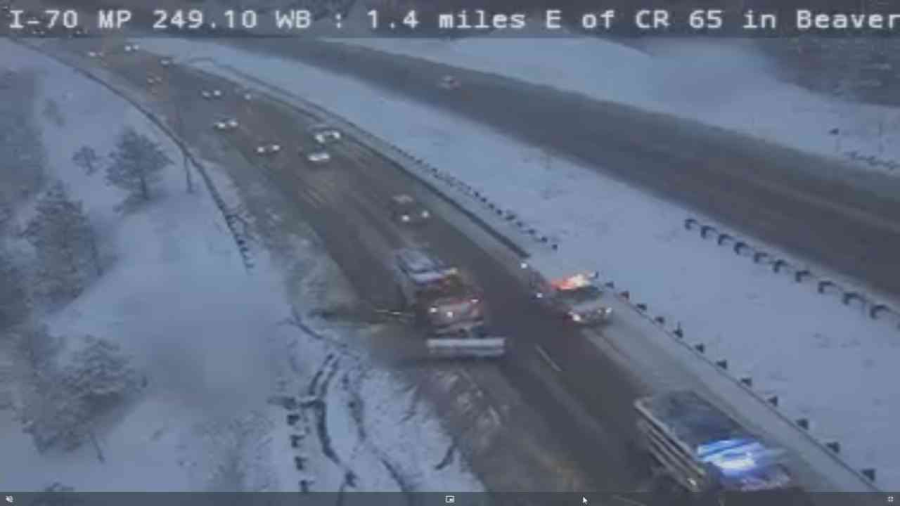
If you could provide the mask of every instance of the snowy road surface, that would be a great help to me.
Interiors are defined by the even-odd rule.
[[[162,51],[216,58],[328,107],[481,190],[503,207],[513,209],[530,224],[562,241],[570,264],[593,265],[671,322],[679,321],[692,341],[705,343],[710,356],[727,359],[736,374],[750,374],[760,390],[781,394],[784,411],[791,417],[811,416],[817,438],[840,440],[847,458],[858,468],[876,466],[880,483],[892,483],[892,452],[884,443],[892,440],[886,421],[899,404],[889,376],[897,347],[896,331],[849,309],[833,298],[820,296],[809,285],[797,285],[731,253],[729,248],[716,248],[683,228],[683,220],[692,213],[637,192],[623,184],[606,179],[535,148],[519,146],[489,130],[308,67],[194,42],[188,47],[174,40],[148,43]],[[497,159],[517,171],[515,185],[497,166]],[[865,412],[866,435],[855,430]],[[848,373],[835,378],[834,368],[844,368]]]
[[[240,490],[297,491],[303,478],[312,490],[352,489],[398,491],[412,483],[419,490],[481,490],[481,485],[459,458],[436,470],[452,443],[426,404],[410,415],[404,411],[411,393],[402,378],[391,376],[364,358],[344,357],[341,347],[367,337],[367,329],[350,326],[323,327],[318,338],[284,322],[294,308],[302,314],[318,305],[349,299],[349,290],[323,251],[306,238],[302,223],[291,229],[290,247],[270,255],[262,246],[254,249],[255,270],[248,276],[223,217],[195,174],[197,193],[186,194],[180,154],[166,136],[124,101],[97,85],[34,52],[0,41],[1,69],[36,74],[41,90],[32,105],[43,134],[39,139],[48,154],[48,172],[66,183],[101,229],[103,252],[112,262],[110,270],[79,299],[47,320],[54,332],[72,341],[87,332],[115,340],[136,357],[151,381],[146,395],[97,434],[104,461],[100,462],[90,444],[72,453],[37,453],[11,410],[0,411],[0,488],[9,491],[39,490],[57,481],[81,491],[217,491]],[[124,216],[112,211],[123,195],[103,182],[103,174],[87,175],[71,163],[72,152],[86,144],[106,154],[121,127],[131,126],[161,143],[176,164],[168,169],[156,201],[142,210]],[[267,402],[275,395],[303,397],[324,362],[329,368],[331,388],[320,382],[316,395],[329,409],[322,426],[311,410],[293,427],[286,423],[287,410]],[[223,173],[210,166],[220,193],[231,207],[241,204]],[[290,284],[279,255],[287,255],[294,261]],[[321,441],[337,441],[331,451],[343,461],[336,465]],[[292,434],[309,435],[298,448],[291,448]],[[296,456],[304,456],[304,469],[297,470]],[[350,401],[364,397],[367,409]]]

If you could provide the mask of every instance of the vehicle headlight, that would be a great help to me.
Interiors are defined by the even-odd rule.
[[[608,307],[603,309],[603,313],[605,316],[609,316],[611,314],[612,310],[612,309]]]
[[[429,211],[425,210],[421,212],[421,217],[426,218],[430,217],[430,215]]]
[[[582,317],[580,314],[576,313],[570,313],[571,319],[575,322],[580,322],[582,321]]]
[[[447,318],[453,318],[454,316],[454,312],[452,311],[447,311],[446,314]]]
[[[429,309],[429,313],[433,314],[437,312],[437,308],[433,307],[430,307]]]
[[[410,220],[410,216],[408,215],[402,215],[401,218],[402,221],[405,222],[409,222]]]

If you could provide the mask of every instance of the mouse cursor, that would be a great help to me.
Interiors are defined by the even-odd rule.
[[[582,503],[584,504],[588,504],[588,501],[583,495],[582,499]]]

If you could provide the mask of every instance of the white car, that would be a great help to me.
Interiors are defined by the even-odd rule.
[[[222,98],[222,94],[221,90],[216,89],[214,90],[202,90],[201,92],[201,96],[206,99],[218,98]]]
[[[215,98],[220,98],[222,97],[222,93],[221,90],[216,89],[212,91],[212,96]]]
[[[281,149],[280,145],[276,144],[271,144],[267,145],[261,145],[256,148],[256,153],[260,155],[274,154],[279,153]]]
[[[171,66],[173,62],[171,58],[162,58],[159,63],[163,67],[167,67]]]
[[[215,122],[213,126],[216,130],[223,131],[228,131],[233,130],[238,128],[239,124],[236,119],[229,119],[227,120],[222,120]]]
[[[136,51],[140,49],[139,45],[135,44],[126,44],[124,47],[124,51],[127,52],[132,52]]]
[[[211,92],[206,90],[202,90],[200,93],[203,98],[208,99],[212,98],[212,94]]]
[[[318,151],[307,154],[306,159],[310,162],[316,164],[323,164],[327,163],[332,159],[329,153],[322,151]]]
[[[314,138],[318,144],[324,145],[339,141],[343,137],[339,131],[331,129],[326,130],[321,130],[314,133]]]
[[[91,58],[103,58],[105,54],[101,51],[89,51],[87,55]]]
[[[442,77],[439,83],[439,87],[443,89],[450,90],[454,90],[460,88],[461,84],[459,80],[453,76],[447,75]]]

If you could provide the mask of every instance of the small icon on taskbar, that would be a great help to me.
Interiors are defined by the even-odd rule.
[[[890,503],[894,503],[894,496],[888,496],[887,498],[887,502]]]
[[[446,495],[445,498],[445,503],[450,504],[454,504],[455,502],[455,496],[453,495]]]

